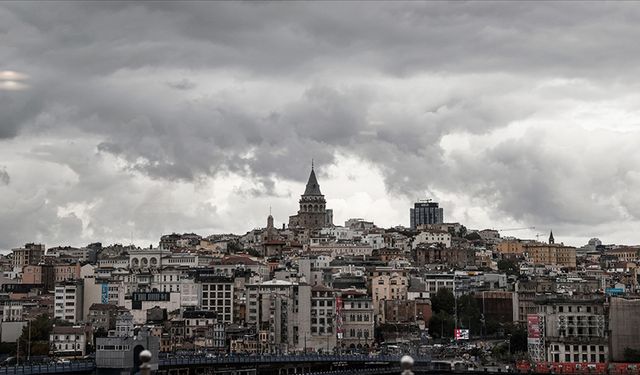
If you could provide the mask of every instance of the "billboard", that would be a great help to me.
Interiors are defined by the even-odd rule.
[[[467,329],[456,329],[455,332],[455,340],[469,340],[469,330]]]
[[[624,293],[624,289],[622,288],[607,288],[606,287],[605,292],[607,295],[623,295]]]
[[[343,304],[342,297],[338,296],[337,298],[336,296],[336,331],[338,336],[338,340],[342,338],[343,330],[343,321],[342,312]]]
[[[530,314],[527,317],[528,344],[536,345],[540,343],[542,334],[541,333],[541,320],[540,316],[534,314]]]
[[[104,304],[108,304],[109,300],[109,286],[107,283],[103,283],[102,285],[101,283],[101,303]]]

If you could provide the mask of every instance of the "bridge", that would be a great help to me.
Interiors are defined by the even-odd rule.
[[[188,364],[208,364],[212,365],[229,364],[251,364],[274,363],[325,363],[329,362],[358,363],[369,363],[374,364],[389,363],[398,364],[401,357],[400,355],[380,355],[376,356],[360,355],[258,355],[253,356],[237,356],[217,357],[195,356],[186,356],[172,357],[159,360],[159,367]],[[425,364],[431,362],[431,356],[415,356],[414,360],[416,364]]]
[[[170,375],[210,374],[233,375],[294,375],[309,374],[313,372],[329,372],[341,370],[347,370],[351,371],[365,367],[372,370],[379,370],[391,367],[397,367],[401,357],[397,355],[384,355],[378,356],[356,355],[257,355],[255,356],[240,356],[218,357],[194,356],[172,357],[159,360],[158,374]],[[427,356],[420,356],[415,359],[416,363],[428,365],[432,359]]]
[[[194,355],[192,356],[180,356],[158,359],[158,370],[153,373],[160,375],[190,375],[194,374],[239,375],[365,375],[400,374],[399,363],[401,356],[397,355],[381,355],[377,356],[359,355],[278,355],[244,356],[210,357]],[[38,365],[23,365],[4,367],[0,367],[0,375],[64,374],[101,374],[100,370],[93,361],[74,361],[69,363],[57,363]],[[419,374],[426,373],[439,373],[466,370],[463,361],[447,360],[432,360],[430,356],[414,356],[414,372]]]
[[[58,363],[35,365],[20,365],[4,367],[0,367],[0,375],[20,375],[43,374],[93,374],[96,368],[95,363],[91,361],[73,361],[75,362],[63,363]]]

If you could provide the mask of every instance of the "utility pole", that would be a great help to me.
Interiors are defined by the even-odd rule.
[[[454,337],[455,340],[455,334],[458,328],[458,318],[457,297],[457,287],[455,269],[454,271],[453,280],[454,280],[453,284],[454,292]]]
[[[484,336],[486,335],[486,320],[485,301],[485,291],[483,291],[482,294],[483,311],[482,314],[482,337],[484,340]]]
[[[30,359],[31,349],[31,320],[28,320],[28,350],[27,361],[31,360]]]

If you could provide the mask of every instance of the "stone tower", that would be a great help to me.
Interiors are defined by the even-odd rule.
[[[325,197],[321,192],[320,187],[315,174],[314,168],[312,163],[311,172],[304,192],[299,201],[299,209],[297,215],[290,216],[289,227],[294,227],[310,229],[316,229],[328,226],[332,226],[332,210],[327,210]]]

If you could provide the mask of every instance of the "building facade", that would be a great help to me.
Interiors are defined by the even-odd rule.
[[[201,293],[200,304],[202,310],[211,310],[217,312],[217,320],[223,323],[230,324],[234,322],[233,305],[234,307],[234,278],[218,275],[212,272],[205,272],[196,273],[196,281],[200,286]]]
[[[598,362],[602,363],[608,361],[608,331],[606,322],[607,318],[604,306],[604,298],[588,296],[568,296],[562,297],[554,296],[552,297],[542,297],[536,302],[538,319],[543,323],[543,327],[540,331],[542,340],[538,357],[544,351],[545,360],[549,362]],[[530,351],[530,355],[535,358],[537,354]]]
[[[12,250],[13,256],[13,267],[20,270],[27,265],[36,265],[41,262],[45,254],[45,245],[43,244],[28,243],[22,248],[17,248]]]
[[[83,282],[69,282],[71,281],[58,284],[55,288],[55,296],[54,317],[74,324],[83,320]]]
[[[438,203],[430,200],[420,201],[414,203],[414,208],[410,208],[410,228],[414,230],[420,225],[429,224],[442,224],[444,216],[443,208],[440,208]]]
[[[339,346],[343,349],[368,348],[372,346],[374,341],[374,327],[375,323],[372,299],[365,294],[357,293],[343,293],[340,302],[342,303],[341,310],[341,320],[342,324],[339,335]]]

